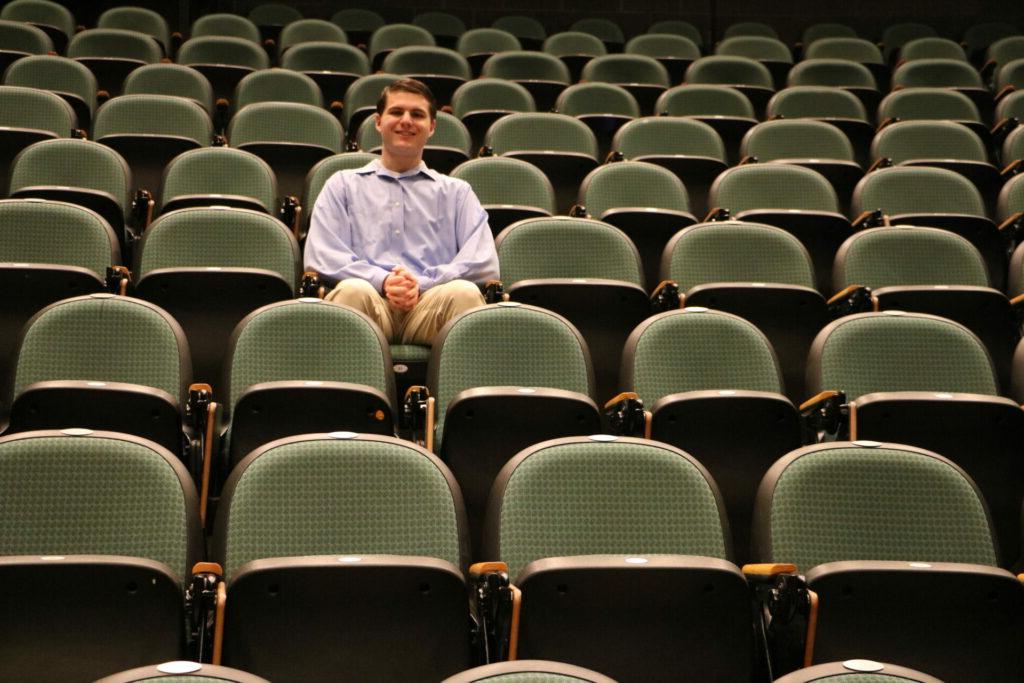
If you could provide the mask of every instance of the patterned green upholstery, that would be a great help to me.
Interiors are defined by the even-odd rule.
[[[580,199],[590,215],[599,218],[610,209],[624,207],[638,207],[664,209],[687,212],[689,208],[686,188],[676,175],[664,168],[643,162],[626,161],[600,166],[588,175],[581,186]]]
[[[499,155],[511,152],[532,151],[554,151],[582,153],[597,158],[598,147],[595,135],[586,125],[571,116],[553,113],[514,113],[497,120],[486,133],[485,144],[493,149]]]
[[[746,85],[773,88],[772,76],[764,65],[754,60],[744,57],[714,55],[700,58],[692,63],[687,69],[685,77],[685,83],[709,84]]]
[[[515,223],[502,232],[497,244],[499,267],[503,283],[508,286],[522,280],[552,278],[595,278],[616,280],[642,285],[642,271],[636,250],[625,234],[613,226],[591,219],[564,217],[528,219]]]
[[[195,491],[186,475],[149,446],[117,436],[68,436],[53,432],[32,432],[0,440],[0,496],[4,501],[4,513],[0,518],[0,552],[4,555],[115,555],[145,558],[161,562],[182,580],[191,574],[191,562],[199,558],[193,556],[196,511],[188,511],[186,505],[195,503]]]
[[[344,30],[349,31],[369,31],[371,32],[384,25],[385,21],[378,13],[371,10],[360,8],[349,7],[337,11],[331,17],[330,21],[336,24]]]
[[[627,160],[647,155],[663,155],[674,154],[709,157],[725,162],[724,145],[718,133],[709,125],[701,121],[676,117],[645,117],[629,122],[619,129],[613,141],[613,148],[622,153]]]
[[[647,32],[649,34],[672,34],[681,36],[689,39],[699,46],[703,46],[703,37],[700,31],[690,22],[679,20],[663,20],[651,24]]]
[[[434,37],[425,29],[412,24],[392,23],[381,27],[372,34],[367,51],[371,58],[383,51],[392,50],[409,45],[432,46],[437,45]]]
[[[96,95],[97,87],[96,78],[88,68],[72,59],[53,55],[33,55],[19,59],[9,66],[4,74],[4,84],[10,86],[20,86],[73,94],[85,103],[91,113],[96,109]]]
[[[289,69],[279,68],[272,68],[252,72],[240,80],[235,91],[235,106],[239,109],[247,105],[259,102],[292,102],[319,107],[324,106],[321,92],[315,81],[307,75]]]
[[[764,162],[782,159],[830,159],[854,161],[854,152],[849,139],[836,127],[824,121],[791,119],[761,122],[746,132],[741,145],[741,155],[757,157],[759,161]]]
[[[193,37],[182,44],[177,55],[177,62],[185,65],[200,64],[225,64],[248,68],[254,70],[264,69],[270,67],[268,55],[258,43],[245,38],[221,35],[206,35],[198,37]]]
[[[109,193],[127,215],[130,211],[132,196],[132,177],[128,165],[119,154],[107,146],[91,141],[75,139],[43,140],[25,148],[16,159],[12,169],[10,185],[11,191],[36,186],[63,186],[90,189]]]
[[[30,24],[6,20],[0,20],[0,45],[4,51],[16,51],[31,54],[46,54],[54,50],[52,41],[47,34],[40,29]]]
[[[776,30],[771,26],[762,22],[750,21],[739,21],[731,24],[726,28],[722,38],[726,39],[738,36],[760,36],[774,38],[779,38]]]
[[[1024,119],[1024,91],[1018,90],[1006,95],[1000,99],[996,106],[994,120],[997,121],[1011,117],[1018,118],[1018,120]]]
[[[964,62],[968,62],[967,56],[962,46],[955,41],[945,38],[932,36],[917,38],[907,42],[901,47],[900,60],[909,61],[921,59],[952,59]]]
[[[866,176],[855,190],[852,202],[852,214],[879,209],[889,215],[916,213],[950,213],[985,216],[984,202],[979,192],[969,180],[950,170],[926,167],[891,167],[877,170]]]
[[[437,114],[435,131],[428,141],[428,147],[449,147],[457,149],[469,155],[472,149],[472,143],[470,135],[464,124],[456,117],[440,110]],[[382,144],[380,133],[376,130],[375,118],[371,116],[363,120],[356,135],[356,140],[361,150],[365,151],[378,150]]]
[[[330,42],[314,41],[301,43],[289,49],[281,58],[281,67],[298,71],[328,71],[338,73],[351,73],[364,76],[369,73],[370,66],[366,54],[354,46],[345,44]]]
[[[228,13],[215,13],[203,16],[193,22],[190,34],[191,38],[211,36],[240,38],[259,45],[261,39],[259,30],[251,20],[236,14]]]
[[[285,26],[303,18],[301,12],[293,6],[283,3],[270,2],[257,5],[251,9],[248,15],[248,19],[258,26]]]
[[[575,21],[570,27],[571,31],[588,33],[606,42],[615,42],[621,44],[625,42],[625,36],[620,26],[616,23],[608,19],[593,17],[587,17]]]
[[[922,59],[911,62],[906,62],[894,70],[892,77],[892,87],[913,87],[917,86],[932,87],[958,87],[981,88],[985,87],[977,70],[967,62],[953,59]]]
[[[47,0],[15,0],[5,4],[0,14],[0,19],[33,23],[52,26],[60,30],[69,37],[75,33],[76,25],[75,18],[69,10],[58,3]]]
[[[107,266],[120,263],[120,252],[117,238],[107,223],[96,214],[77,205],[54,201],[6,200],[0,202],[0,263],[52,263],[84,267],[103,279]]]
[[[965,95],[959,92],[942,88],[929,88],[923,87],[898,90],[887,95],[879,104],[878,116],[879,122],[889,119],[914,120],[920,119],[935,120],[958,120],[980,122],[980,116],[976,105]]]
[[[666,256],[663,262],[663,275],[677,282],[683,293],[696,285],[719,282],[759,282],[814,287],[814,277],[809,255],[797,239],[782,229],[771,226],[737,221],[699,224],[686,228],[676,235],[666,248]]]
[[[852,36],[850,37],[836,37],[824,38],[807,45],[804,55],[805,59],[836,59],[856,62],[862,64],[884,64],[882,52],[876,44],[868,40]]]
[[[394,386],[387,381],[385,348],[381,345],[378,333],[366,318],[345,307],[327,302],[312,299],[290,301],[265,307],[248,318],[238,335],[231,351],[230,370],[229,410],[233,407],[247,387],[258,383],[282,380],[313,380],[349,382],[371,386],[394,400]],[[305,341],[296,345],[296,339]]]
[[[413,19],[412,23],[425,29],[435,36],[447,36],[456,37],[460,36],[466,32],[466,26],[462,19],[450,13],[437,11],[428,11],[416,15]]]
[[[1019,35],[1020,29],[1012,24],[997,20],[995,21],[985,21],[971,25],[963,32],[962,43],[969,52],[982,52],[992,44],[1005,37]]]
[[[507,31],[520,38],[528,38],[536,40],[544,40],[547,35],[544,25],[534,17],[512,15],[500,17],[494,20],[492,27]]]
[[[165,205],[171,200],[181,196],[219,194],[224,195],[236,195],[255,198],[271,215],[275,211],[277,200],[277,184],[273,171],[267,163],[255,155],[245,151],[227,147],[210,147],[187,151],[174,158],[166,168],[163,185],[162,200]]]
[[[763,334],[753,325],[738,317],[718,311],[691,308],[668,312],[651,319],[636,330],[626,346],[633,352],[623,360],[630,365],[623,370],[632,377],[632,386],[648,407],[663,397],[678,392],[709,390],[732,390],[782,392],[782,381],[773,348]],[[686,349],[685,356],[680,356],[679,349]]]
[[[535,671],[522,671],[503,673],[498,672],[490,673],[481,672],[471,679],[473,683],[589,683],[595,679],[582,674],[578,676],[544,671],[542,667]],[[458,678],[463,683],[470,683],[470,678]],[[466,673],[473,673],[474,669]],[[495,665],[487,665],[491,667]]]
[[[716,47],[715,54],[721,55],[745,57],[761,61],[769,61],[789,63],[793,61],[792,54],[788,46],[776,38],[761,36],[744,35],[731,37],[724,40]]]
[[[451,103],[455,116],[462,118],[472,111],[491,110],[502,110],[524,112],[534,112],[536,109],[533,97],[523,86],[517,83],[495,78],[471,80],[460,86],[453,94]]]
[[[163,50],[153,37],[130,30],[110,28],[97,28],[83,31],[76,34],[67,46],[67,56],[72,58],[95,57],[116,57],[137,60],[149,64],[159,62],[163,55]]]
[[[838,204],[835,191],[826,179],[815,171],[799,166],[783,164],[750,164],[731,168],[719,175],[711,186],[709,205],[728,209],[734,213],[754,209],[794,209],[833,212],[838,212]]]
[[[987,61],[994,62],[997,71],[1001,66],[1017,59],[1024,58],[1024,36],[1018,35],[1003,37],[989,46],[986,52]]]
[[[93,128],[93,138],[99,140],[108,135],[162,135],[182,137],[195,141],[199,146],[209,146],[214,129],[209,115],[197,102],[178,97],[140,94],[115,97],[103,104],[97,112]]]
[[[1003,221],[1012,215],[1019,212],[1024,212],[1024,176],[1017,175],[1013,177],[1005,183],[999,195],[997,209],[997,214],[1000,221]]]
[[[446,75],[469,80],[472,76],[469,64],[465,57],[454,50],[439,47],[414,45],[397,48],[388,54],[382,65],[384,71],[401,75],[432,74]]]
[[[1008,135],[1003,145],[1003,149],[1002,160],[1006,163],[1017,160],[1024,159],[1024,136],[1021,132],[1024,128],[1018,127]]]
[[[813,351],[809,362],[820,366],[820,386],[812,387],[812,391],[831,389],[844,391],[850,400],[870,392],[891,391],[958,392],[997,395],[997,386],[991,361],[985,348],[973,334],[960,325],[946,319],[918,314],[887,312],[849,316],[826,326],[815,343],[821,348],[817,358]]]
[[[213,109],[213,92],[210,83],[202,73],[190,67],[179,64],[158,63],[143,66],[134,70],[125,78],[122,89],[124,95],[137,94],[170,95],[190,98],[196,101],[209,113]]]
[[[821,86],[792,86],[779,91],[767,102],[766,119],[770,120],[777,117],[790,119],[797,118],[844,118],[867,121],[867,113],[864,106],[857,97],[845,90]]]
[[[553,55],[541,52],[527,51],[510,51],[495,54],[485,62],[481,72],[481,77],[501,78],[514,81],[537,80],[544,80],[567,84],[571,82],[568,68],[563,62]]]
[[[620,86],[603,82],[582,82],[570,86],[561,92],[556,101],[555,110],[559,113],[575,116],[591,114],[614,114],[633,117],[640,116],[639,106],[632,94]]]
[[[359,78],[350,85],[345,93],[343,115],[346,128],[350,126],[351,117],[354,112],[365,107],[375,107],[377,102],[386,86],[400,78],[397,74],[374,73]]]
[[[535,207],[552,214],[556,211],[553,188],[546,176],[535,166],[519,159],[504,157],[483,157],[467,161],[455,168],[450,175],[468,182],[482,205],[502,204]]]
[[[490,53],[509,51],[520,51],[522,47],[518,38],[507,31],[494,28],[474,28],[463,33],[459,38],[456,50],[465,57],[475,54]]]
[[[167,22],[162,15],[157,12],[147,8],[131,6],[124,6],[109,9],[103,12],[97,20],[97,27],[130,30],[146,34],[155,38],[166,51],[171,46],[170,32]]]
[[[384,437],[347,439],[307,436],[282,441],[237,468],[225,488],[218,517],[217,546],[222,553],[218,558],[229,580],[247,562],[262,558],[315,555],[384,554],[430,556],[462,568],[459,515],[453,493],[439,463],[411,444]]]
[[[343,44],[348,42],[347,35],[338,25],[325,20],[312,18],[296,20],[285,25],[280,34],[278,41],[278,50],[282,53],[289,48],[300,43],[315,42],[329,42]]]
[[[164,312],[140,300],[103,294],[97,294],[63,300],[44,309],[26,329],[15,364],[13,397],[33,383],[54,380],[82,380],[132,383],[161,389],[184,404],[188,384],[191,380],[187,348],[181,328]]]
[[[380,156],[363,152],[353,152],[333,155],[318,162],[310,171],[308,175],[303,200],[303,205],[310,212],[314,204],[328,178],[335,173],[343,170],[361,168]]]
[[[669,57],[694,60],[700,58],[700,50],[698,43],[687,37],[669,33],[649,33],[633,37],[626,44],[624,50],[627,54],[643,55],[656,58],[661,57]]]
[[[440,441],[447,408],[456,395],[465,389],[488,386],[517,386],[558,388],[591,396],[592,390],[587,351],[574,329],[558,316],[546,310],[527,306],[501,304],[473,309],[450,323],[445,336],[435,346],[431,372],[436,378],[431,390],[437,401],[437,436]]]
[[[801,42],[804,47],[805,52],[810,45],[818,40],[837,37],[854,38],[858,37],[857,31],[848,25],[842,23],[830,22],[819,22],[811,25],[805,28],[801,35]]]
[[[506,477],[500,476],[492,492],[502,500],[498,512],[499,558],[508,564],[510,577],[516,577],[527,563],[542,558],[602,554],[682,554],[725,558],[726,548],[717,495],[703,470],[679,450],[660,444],[635,440],[599,442],[582,437],[535,449],[514,459],[515,467]]]
[[[911,40],[922,37],[936,36],[938,34],[932,26],[915,22],[905,22],[887,26],[883,32],[881,42],[884,47],[883,57],[888,61],[894,52]]]
[[[837,290],[856,284],[873,288],[908,285],[957,285],[983,287],[990,287],[987,269],[979,252],[968,240],[950,231],[924,227],[894,226],[866,230],[856,233],[843,245],[834,270],[834,281]]]
[[[687,85],[670,88],[660,96],[655,105],[656,112],[670,116],[716,116],[714,115],[754,118],[754,109],[748,98],[742,93],[730,87],[717,85]]]
[[[607,50],[603,42],[592,34],[579,31],[565,31],[550,35],[545,40],[542,48],[545,53],[559,57],[569,55],[585,55],[598,56],[607,54]]]
[[[671,85],[667,70],[662,64],[652,57],[636,54],[614,54],[597,57],[589,61],[583,68],[581,75],[581,81],[596,81],[612,83],[637,83],[658,85],[666,88]]]
[[[885,127],[876,134],[872,142],[871,153],[873,158],[890,158],[896,165],[905,161],[923,159],[951,159],[987,162],[987,152],[984,144],[975,133],[961,124],[951,121],[922,121],[915,120],[898,122]]]
[[[1008,86],[1012,86],[1017,89],[1024,87],[1024,58],[1012,60],[997,70],[995,86],[998,92]]]
[[[25,128],[48,131],[57,137],[67,137],[77,124],[74,112],[70,105],[58,96],[50,92],[30,87],[23,87],[11,85],[0,86],[0,125],[13,128]],[[25,56],[19,62],[30,58]]]
[[[229,124],[227,135],[232,145],[236,147],[249,143],[272,142],[296,143],[321,146],[335,153],[341,152],[343,130],[337,119],[324,109],[310,105],[288,102],[258,102],[238,111]]]
[[[758,493],[768,497],[758,505],[769,526],[770,541],[764,561],[793,562],[803,571],[827,562],[847,560],[958,562],[995,565],[996,561],[991,531],[983,502],[965,475],[942,458],[900,445],[866,449],[850,443],[804,448],[780,460],[767,474]]]
[[[837,87],[853,87],[873,89],[877,87],[875,79],[870,70],[862,64],[847,59],[827,58],[808,58],[796,64],[790,71],[786,81],[789,86],[806,85],[811,85]]]
[[[149,226],[141,243],[135,277],[141,278],[153,270],[164,268],[236,267],[265,269],[277,273],[294,288],[299,276],[299,260],[298,248],[293,236],[283,224],[272,216],[252,210],[221,207],[195,207],[172,212],[164,215]]]

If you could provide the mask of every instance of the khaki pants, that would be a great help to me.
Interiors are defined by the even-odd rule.
[[[386,338],[393,343],[430,345],[437,333],[448,321],[465,311],[484,304],[485,300],[477,285],[465,280],[456,280],[433,287],[422,293],[415,307],[407,312],[393,308],[381,294],[367,281],[356,278],[350,278],[341,281],[325,298],[351,307],[364,313],[377,323]]]

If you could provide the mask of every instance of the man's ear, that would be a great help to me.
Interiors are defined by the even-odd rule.
[[[436,129],[437,120],[435,118],[431,120],[430,127],[428,135],[428,138],[433,136],[434,133]]]
[[[378,132],[381,132],[381,122],[382,118],[379,113],[374,113],[375,127]]]

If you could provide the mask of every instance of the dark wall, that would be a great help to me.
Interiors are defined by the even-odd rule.
[[[850,24],[866,37],[877,38],[885,25],[902,21],[919,21],[931,24],[944,35],[958,39],[967,26],[986,21],[1008,21],[1024,28],[1024,3],[984,0],[961,2],[954,0],[785,0],[586,0],[491,0],[485,3],[478,0],[385,0],[348,2],[307,0],[295,0],[291,3],[308,16],[328,18],[334,11],[346,6],[362,6],[374,9],[390,21],[407,21],[421,11],[440,10],[461,16],[469,26],[485,26],[501,15],[524,14],[536,17],[551,31],[564,30],[576,19],[586,16],[597,16],[617,20],[628,36],[643,32],[655,20],[676,18],[691,21],[708,35],[712,30],[716,36],[730,23],[740,20],[764,21],[775,27],[787,43],[797,40],[803,28],[815,22],[834,21]],[[182,0],[167,2],[138,0],[66,3],[83,25],[94,25],[97,15],[107,7],[129,4],[149,7],[162,12],[176,28],[186,28],[195,17],[213,11],[246,12],[260,0]]]

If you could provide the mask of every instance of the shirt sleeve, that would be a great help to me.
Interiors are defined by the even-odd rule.
[[[498,279],[499,272],[497,256],[492,233],[488,223],[488,216],[475,194],[467,183],[460,183],[454,216],[457,254],[451,262],[426,268],[420,281],[421,290],[458,279],[464,279],[478,284]]]
[[[348,278],[358,278],[370,282],[377,291],[381,291],[383,283],[390,271],[370,263],[352,250],[352,235],[351,222],[346,202],[347,186],[344,174],[338,173],[329,179],[315,202],[305,246],[304,261],[306,270],[312,270],[328,278],[339,281]]]

